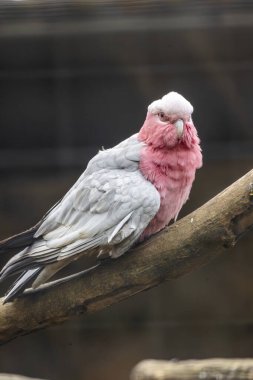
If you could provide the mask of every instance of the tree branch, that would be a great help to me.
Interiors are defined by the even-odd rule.
[[[253,227],[253,169],[247,174],[197,210],[164,230],[120,258],[98,268],[94,271],[78,276],[69,281],[52,286],[49,284],[35,291],[28,291],[13,302],[0,306],[0,343],[4,343],[14,338],[48,326],[63,322],[72,316],[97,311],[142,291],[153,287],[166,280],[179,277],[206,263],[220,253],[230,247],[234,246],[239,238]]]
[[[20,375],[12,374],[10,374],[6,373],[6,374],[1,373],[0,376],[0,380],[42,380],[44,379],[33,378]]]
[[[184,380],[193,380],[198,379],[211,380],[215,379],[232,380],[253,380],[253,359],[218,359],[197,360],[188,360],[175,362],[162,360],[145,360],[137,364],[132,371],[130,378],[132,380],[173,380],[177,379]]]

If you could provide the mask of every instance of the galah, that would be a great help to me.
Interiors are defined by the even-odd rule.
[[[9,260],[0,273],[0,280],[12,275],[21,274],[7,294],[4,302],[12,300],[30,284],[35,288],[46,281],[61,268],[83,255],[92,254],[96,255],[98,262],[104,257],[115,259],[127,252],[132,246],[164,228],[172,220],[176,220],[179,212],[189,196],[196,170],[202,166],[202,157],[199,139],[192,120],[193,106],[183,96],[175,92],[171,92],[149,105],[145,121],[139,132],[110,149],[102,150],[89,162],[85,171],[62,199],[31,229],[1,242],[0,251],[6,251],[15,248],[21,250]]]

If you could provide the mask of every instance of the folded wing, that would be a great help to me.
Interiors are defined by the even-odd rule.
[[[160,197],[154,186],[143,177],[138,168],[139,154],[141,147],[136,138],[132,137],[112,149],[100,152],[90,163],[82,176],[59,203],[47,214],[34,235],[35,242],[16,255],[6,264],[1,273],[2,278],[25,270],[48,265],[63,261],[67,262],[76,256],[90,252],[95,252],[98,256],[106,253],[114,259],[126,252],[139,237],[158,211],[160,204]]]

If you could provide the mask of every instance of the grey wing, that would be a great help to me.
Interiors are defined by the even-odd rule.
[[[49,211],[38,225],[38,229],[32,237],[32,243],[9,260],[0,273],[0,280],[23,271],[21,276],[13,285],[5,297],[5,302],[9,301],[15,297],[37,276],[32,286],[36,287],[50,278],[53,274],[83,253],[93,252],[99,256],[105,254],[115,258],[126,252],[139,237],[159,210],[160,204],[160,196],[154,186],[143,177],[138,168],[141,149],[143,145],[138,140],[136,136],[131,137],[111,150],[101,152],[91,160],[86,170],[70,190],[58,204]]]
[[[117,257],[124,253],[138,238],[158,211],[160,204],[160,196],[152,184],[145,180],[139,171],[131,172],[126,172],[122,170],[114,170],[109,172],[105,170],[100,170],[85,178],[61,203],[57,208],[50,213],[36,233],[36,237],[42,236],[48,249],[48,259],[63,259],[97,247],[107,250],[112,257]],[[40,252],[34,252],[39,259]],[[41,252],[43,259],[47,257]]]
[[[33,244],[16,255],[6,264],[1,273],[5,276],[19,272],[25,269],[54,263],[95,250],[98,255],[105,252],[114,258],[119,256],[126,252],[139,237],[156,214],[160,206],[160,196],[154,186],[143,177],[138,168],[139,155],[142,145],[137,141],[136,136],[132,137],[112,149],[101,152],[91,160],[86,170],[76,183],[58,204],[46,215],[34,236],[36,240]]]
[[[113,245],[120,241],[119,235],[124,240],[131,235],[131,240],[136,240],[140,230],[145,229],[146,218],[152,219],[160,205],[160,198],[155,188],[143,178],[138,168],[141,150],[144,145],[138,141],[136,134],[110,149],[101,151],[89,162],[87,169],[58,205],[47,217],[36,233],[35,237],[43,236],[47,243],[48,248],[61,250],[58,260],[66,256],[101,245]],[[140,194],[143,189],[145,197]],[[137,218],[141,218],[140,223]],[[131,229],[127,230],[131,224]],[[137,228],[132,227],[136,224]]]
[[[105,170],[101,170],[86,177],[66,195],[63,199],[45,218],[35,235],[36,241],[32,245],[13,257],[2,270],[1,275],[5,277],[36,266],[44,266],[65,260],[69,261],[82,254],[95,251],[98,256],[105,253],[111,257],[116,258],[125,253],[139,237],[156,214],[160,206],[160,195],[153,185],[144,178],[139,171],[129,172],[122,170],[114,170],[109,172]]]

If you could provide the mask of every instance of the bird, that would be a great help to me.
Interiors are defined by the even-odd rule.
[[[37,224],[28,230],[0,242],[0,252],[6,252],[14,249],[19,250],[6,264],[0,272],[0,281],[10,276],[19,275],[6,294],[3,302],[10,302],[24,292],[29,283],[35,289],[50,279],[55,273],[81,256],[93,254],[99,264],[104,257],[110,259],[116,259],[126,253],[130,248],[158,232],[177,219],[179,212],[189,196],[196,172],[202,165],[202,152],[198,135],[192,119],[193,107],[189,101],[177,92],[171,91],[148,106],[146,118],[138,133],[136,133],[112,148],[100,150],[89,162],[84,172],[61,200],[47,212]]]

